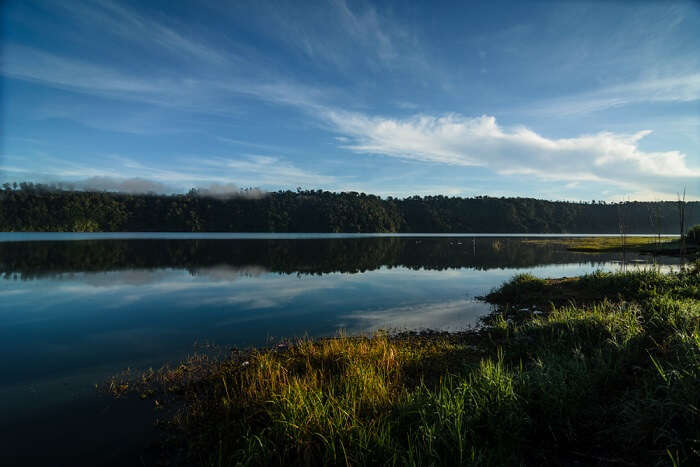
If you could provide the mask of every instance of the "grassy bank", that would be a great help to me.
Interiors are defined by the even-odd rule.
[[[700,291],[697,270],[666,275],[655,272],[599,273],[568,280],[543,280],[525,275],[516,277],[486,297],[498,307],[479,329],[461,333],[428,333],[308,340],[251,353],[233,352],[220,360],[197,355],[179,366],[134,377],[116,377],[109,385],[115,397],[136,394],[153,399],[170,439],[163,447],[171,462],[183,461],[201,465],[378,465],[511,465],[515,464],[652,465],[697,465],[700,453]]]

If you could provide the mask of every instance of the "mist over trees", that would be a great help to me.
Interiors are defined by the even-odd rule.
[[[469,198],[434,196],[383,199],[377,196],[354,192],[337,193],[325,191],[280,191],[262,195],[256,192],[248,196],[226,197],[211,195],[194,190],[186,194],[165,195],[151,194],[127,194],[114,192],[62,190],[42,185],[23,183],[17,186],[5,184],[0,192],[0,231],[142,231],[241,232],[362,232],[509,233],[619,233],[622,208],[625,233],[678,233],[678,211],[676,202],[644,202],[628,201],[623,203],[546,201],[529,198],[499,198],[484,196]],[[691,226],[700,222],[700,202],[688,202],[685,208],[685,224]]]

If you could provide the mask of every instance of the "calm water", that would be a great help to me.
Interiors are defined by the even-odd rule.
[[[285,337],[334,335],[338,330],[359,334],[377,329],[459,329],[478,324],[478,318],[489,312],[489,306],[476,299],[520,271],[544,277],[573,276],[599,269],[617,270],[623,261],[636,265],[647,263],[652,258],[630,255],[570,253],[554,242],[533,242],[525,237],[489,236],[459,236],[183,234],[0,234],[0,349],[4,358],[0,359],[0,431],[9,448],[0,451],[11,462],[42,464],[46,458],[60,456],[64,465],[132,462],[145,445],[150,432],[149,413],[96,396],[93,386],[126,367],[145,368],[179,360],[196,349],[196,342],[242,347],[265,344]],[[660,260],[672,265],[673,258]]]

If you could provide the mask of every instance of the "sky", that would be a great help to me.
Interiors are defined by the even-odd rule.
[[[79,188],[129,191],[184,192],[194,187],[220,192],[252,187],[270,191],[301,188],[373,193],[384,197],[440,194],[452,196],[518,196],[562,200],[673,200],[685,186],[690,200],[700,197],[700,2],[504,2],[248,1],[6,1],[0,7],[0,108],[0,181],[69,182]]]

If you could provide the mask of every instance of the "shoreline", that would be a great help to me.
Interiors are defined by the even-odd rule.
[[[62,241],[85,240],[117,240],[140,239],[183,239],[244,240],[248,239],[279,240],[379,238],[530,238],[550,239],[565,238],[619,238],[619,234],[615,233],[490,233],[427,233],[385,232],[363,233],[303,232],[294,233],[290,232],[174,232],[162,231],[86,232],[72,231],[68,232],[18,231],[5,231],[0,233],[0,242],[27,241]],[[652,238],[651,234],[628,234],[628,238]],[[678,238],[679,234],[662,234],[661,238],[665,239]]]
[[[164,452],[201,464],[234,462],[303,464],[432,463],[555,463],[602,459],[635,462],[651,459],[682,462],[697,455],[698,406],[700,395],[700,297],[697,268],[683,272],[664,274],[653,271],[591,274],[575,278],[545,280],[526,275],[517,276],[485,297],[496,307],[479,328],[462,332],[412,332],[301,340],[218,359],[196,356],[176,367],[148,372],[136,378],[114,378],[107,389],[116,397],[137,396],[154,401],[157,413],[170,414],[161,425],[172,441],[163,445]]]

